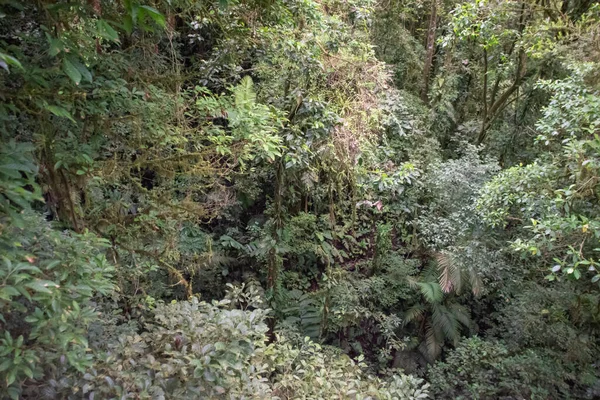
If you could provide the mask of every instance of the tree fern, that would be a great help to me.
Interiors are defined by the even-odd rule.
[[[426,326],[425,339],[419,347],[421,352],[426,358],[428,360],[432,362],[440,356],[442,350],[442,346],[444,339],[440,332],[435,329],[431,322],[427,322]]]
[[[418,322],[424,339],[418,348],[431,363],[439,356],[446,341],[456,344],[460,340],[461,327],[471,328],[471,322],[467,310],[459,304],[453,302],[451,297],[444,299],[444,292],[441,284],[434,281],[421,282],[413,278],[408,280],[411,287],[418,288],[426,302],[413,306],[404,313],[404,326],[413,322]],[[450,258],[441,257],[441,263],[447,272],[443,273],[454,291],[456,287],[454,282],[458,282],[456,277],[452,277],[458,269],[451,265]],[[435,279],[430,268],[422,273],[430,279]]]
[[[453,291],[460,293],[462,286],[462,276],[461,272],[452,256],[453,254],[440,252],[435,254],[435,256],[440,274],[439,279],[439,283],[444,293],[449,293]]]
[[[451,252],[440,252],[435,254],[435,258],[438,266],[439,276],[438,280],[442,290],[445,293],[455,293],[460,294],[466,283],[469,285],[474,295],[479,295],[482,289],[482,281],[473,265],[468,266],[463,263]]]
[[[437,282],[417,282],[417,285],[420,290],[422,294],[429,303],[439,303],[443,298],[443,294],[442,290],[440,286]]]
[[[421,321],[425,319],[423,335],[424,333],[424,338],[419,347],[422,354],[431,362],[438,358],[445,342],[449,341],[456,346],[460,338],[461,326],[470,328],[471,322],[465,309],[456,303],[444,304],[432,303],[428,309],[422,305],[418,305],[411,308],[405,315],[405,324],[417,320]]]
[[[467,308],[457,303],[451,303],[447,306],[449,310],[456,320],[462,324],[466,328],[471,329],[473,323],[469,315]]]
[[[425,312],[427,311],[426,307],[420,304],[417,304],[412,307],[404,313],[404,325],[406,325],[412,322],[421,320],[424,316]]]
[[[443,305],[434,305],[431,319],[433,328],[437,331],[442,333],[442,335],[438,335],[453,342],[456,342],[459,337],[459,322],[449,309]]]

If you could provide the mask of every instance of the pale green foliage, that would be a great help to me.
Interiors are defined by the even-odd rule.
[[[332,350],[323,348],[317,344],[307,340],[298,348],[291,346],[285,339],[280,337],[277,345],[269,348],[267,354],[277,373],[273,387],[273,395],[282,400],[293,399],[318,399],[345,398],[359,400],[365,400],[369,398],[399,400],[428,399],[428,384],[423,385],[423,380],[411,376],[401,375],[394,375],[388,380],[384,380],[371,376],[365,371],[366,365],[360,361],[356,363],[344,355],[326,354]]]
[[[346,356],[322,347],[306,338],[298,347],[283,337],[267,346],[265,319],[269,311],[261,308],[243,310],[230,308],[232,303],[260,305],[260,297],[254,289],[232,288],[227,300],[210,304],[196,300],[159,305],[153,310],[154,316],[142,333],[128,332],[116,337],[105,337],[97,344],[95,366],[69,388],[65,381],[46,390],[58,390],[65,395],[71,391],[75,394],[77,390],[97,396],[135,396],[139,398],[195,398],[206,396],[210,398],[283,399],[326,399],[338,396],[355,399],[369,398],[407,400],[428,398],[427,385],[420,379],[404,375],[396,375],[386,380],[367,375],[365,364],[353,361]]]
[[[231,155],[231,148],[241,142],[245,147],[241,156],[242,160],[252,160],[256,158],[263,158],[271,162],[282,154],[281,138],[276,134],[282,123],[282,119],[273,108],[257,103],[253,82],[250,76],[245,76],[237,86],[231,87],[231,96],[213,96],[206,88],[196,87],[199,96],[195,103],[198,109],[209,114],[213,118],[227,119],[230,130],[227,131],[221,127],[213,124],[209,128],[210,134],[209,138],[216,146],[217,153]],[[248,141],[248,145],[243,144]]]
[[[545,210],[554,196],[551,185],[553,179],[558,172],[552,165],[533,163],[526,166],[516,166],[502,171],[483,187],[477,200],[477,209],[484,221],[492,226],[504,226],[512,220],[525,220]]]
[[[535,127],[541,134],[535,139],[547,145],[552,141],[583,139],[587,136],[596,134],[600,128],[600,97],[597,89],[589,86],[586,82],[586,78],[592,74],[597,65],[593,63],[573,64],[569,67],[570,76],[562,80],[551,81],[547,80],[540,80],[536,86],[552,93],[552,98],[549,104],[542,109],[542,115]]]
[[[78,384],[84,393],[93,393],[102,397],[129,396],[158,399],[175,397],[183,399],[203,397],[214,398],[264,398],[269,396],[270,390],[265,377],[266,367],[259,361],[265,346],[267,327],[263,320],[268,311],[261,309],[250,310],[228,309],[231,299],[210,304],[193,299],[188,302],[176,302],[167,305],[159,304],[153,311],[154,317],[142,333],[133,332],[103,344],[96,351],[98,359],[95,366]]]
[[[446,161],[437,165],[428,175],[425,181],[427,204],[417,221],[420,235],[425,244],[433,249],[439,250],[451,245],[459,244],[477,230],[479,223],[475,210],[475,204],[480,186],[486,181],[498,170],[498,166],[491,160],[481,158],[476,148],[472,146],[466,146],[464,156],[458,159]]]

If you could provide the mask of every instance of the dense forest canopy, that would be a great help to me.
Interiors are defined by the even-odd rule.
[[[600,3],[589,0],[0,0],[0,399],[591,399],[600,397]]]

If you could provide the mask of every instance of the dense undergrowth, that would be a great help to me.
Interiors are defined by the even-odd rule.
[[[2,398],[261,399],[590,399],[600,397],[599,330],[600,148],[600,9],[594,1],[474,0],[217,0],[86,0],[0,1],[0,392]]]

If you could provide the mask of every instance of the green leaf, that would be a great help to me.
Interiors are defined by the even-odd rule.
[[[12,359],[5,359],[0,365],[0,372],[2,372],[8,369],[12,364]]]
[[[51,288],[57,288],[58,286],[57,284],[51,281],[41,280],[37,280],[26,284],[25,286],[32,289],[37,292],[43,293],[52,294],[52,292]]]
[[[16,379],[16,375],[17,371],[18,370],[14,369],[10,371],[6,379],[7,386],[8,386],[12,385],[15,381]]]
[[[115,42],[119,42],[119,36],[117,31],[105,20],[99,18],[96,25],[99,36],[105,39]]]
[[[23,372],[28,378],[33,379],[33,372],[29,367],[25,366],[23,366],[22,369]]]
[[[159,11],[152,7],[144,5],[141,5],[139,8],[144,12],[158,25],[163,28],[166,26],[164,14],[163,16]]]
[[[123,28],[127,33],[127,34],[131,35],[133,31],[134,24],[131,17],[127,16],[128,17],[125,17],[123,24]]]
[[[54,38],[47,33],[46,32],[46,36],[48,40],[49,45],[48,54],[53,57],[54,57],[60,53],[64,48],[63,42],[60,39]]]
[[[8,67],[10,65],[14,66],[22,70],[24,70],[24,69],[20,62],[15,58],[7,54],[0,51],[0,67],[4,68],[6,71],[10,72],[10,71]]]
[[[63,70],[76,85],[80,85],[79,84],[82,78],[82,74],[81,73],[72,63],[68,58],[64,58],[63,61]]]
[[[80,62],[77,58],[73,57],[68,57],[69,62],[73,65],[85,80],[89,82],[92,82],[92,75],[91,73],[85,65]]]
[[[60,264],[62,262],[59,260],[52,260],[44,269],[51,270]]]
[[[62,107],[54,105],[48,105],[44,107],[53,114],[59,117],[63,117],[67,118],[73,122],[75,123],[76,122],[69,112],[67,110]]]
[[[14,296],[18,296],[20,295],[19,291],[15,288],[11,286],[6,286],[0,289],[0,297],[1,299],[10,300]]]
[[[18,400],[20,397],[21,393],[19,388],[15,387],[11,387],[7,389],[7,392],[12,400]]]
[[[203,376],[204,374],[204,379],[209,382],[214,382],[216,379],[215,375],[210,371],[209,370],[205,370]]]

